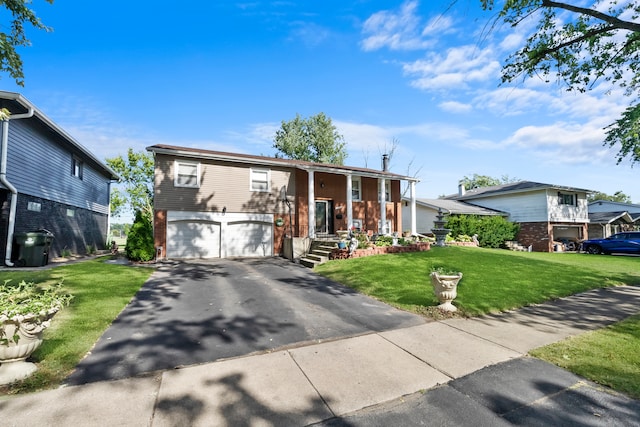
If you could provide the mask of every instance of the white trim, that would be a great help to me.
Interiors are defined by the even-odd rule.
[[[199,188],[200,186],[201,165],[200,162],[187,161],[178,159],[174,159],[174,187],[193,188]],[[179,182],[179,175],[180,177],[179,171],[181,165],[188,166],[196,166],[196,181],[195,185],[191,184],[184,184]]]
[[[353,194],[352,196],[352,200],[355,201],[362,201],[362,180],[360,176],[352,176],[352,188],[351,187],[352,194],[355,189],[356,185],[355,187],[353,184],[357,182],[357,185],[358,197],[353,197]]]
[[[250,170],[249,190],[253,192],[269,192],[271,189],[271,170],[264,168],[257,168],[251,167]],[[266,188],[257,188],[259,189],[254,188],[254,182],[261,183],[265,182],[262,180],[254,179],[254,174],[257,176],[262,176],[262,174],[266,174],[266,182]]]

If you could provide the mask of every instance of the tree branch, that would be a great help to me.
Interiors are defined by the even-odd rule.
[[[539,54],[534,55],[533,60],[541,59],[548,55],[555,53],[563,48],[585,40],[589,38],[615,29],[615,26],[609,26],[596,29],[585,33],[579,37],[572,39],[558,45],[545,49],[539,51]],[[532,62],[538,62],[537,60]]]
[[[549,0],[541,0],[542,7],[557,8],[590,16],[608,23],[614,27],[620,29],[625,29],[634,32],[640,32],[640,23],[625,21],[610,15],[592,9],[580,7],[560,2],[557,2]]]

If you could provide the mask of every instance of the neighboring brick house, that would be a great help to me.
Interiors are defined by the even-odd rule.
[[[587,194],[594,191],[584,189],[526,181],[522,181],[502,185],[478,188],[466,191],[461,183],[458,194],[446,198],[494,210],[508,213],[508,221],[519,223],[520,229],[517,239],[520,244],[531,247],[535,251],[550,252],[554,250],[554,242],[563,239],[580,240],[588,238],[588,228],[589,220],[587,198]]]
[[[0,91],[0,107],[11,113],[2,120],[2,150],[0,154],[0,250],[6,265],[14,265],[16,252],[13,248],[13,238],[16,233],[47,229],[55,235],[49,256],[58,256],[65,248],[73,253],[85,254],[89,246],[96,249],[105,249],[109,224],[110,184],[119,177],[71,136],[53,122],[20,94]]]
[[[415,194],[415,179],[386,171],[215,151],[165,145],[156,145],[146,148],[155,156],[154,211],[155,243],[161,258],[201,258],[271,256],[283,254],[285,236],[296,238],[313,238],[324,235],[330,235],[353,226],[362,230],[385,234],[402,230],[401,199],[401,181],[406,180]],[[380,188],[386,189],[381,195]]]

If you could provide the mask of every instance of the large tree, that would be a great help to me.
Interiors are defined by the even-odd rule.
[[[610,201],[622,203],[633,203],[630,197],[621,191],[616,191],[613,195],[605,194],[607,193],[598,192],[587,195],[587,201],[589,202],[598,201],[596,200]]]
[[[506,175],[502,176],[501,178],[497,178],[485,175],[480,175],[474,173],[472,177],[464,176],[461,182],[464,186],[466,190],[470,190],[476,188],[488,187],[511,183],[519,181],[517,178],[513,178]]]
[[[23,64],[20,56],[16,49],[21,46],[30,46],[30,42],[27,38],[25,32],[25,24],[29,24],[38,29],[50,31],[50,28],[44,25],[36,15],[34,11],[26,6],[32,2],[29,0],[13,0],[9,1],[1,1],[0,4],[7,9],[7,14],[11,16],[8,25],[3,23],[1,26],[0,37],[0,71],[9,73],[19,86],[24,86]],[[49,3],[53,3],[53,0],[45,0]]]
[[[302,119],[298,113],[292,121],[282,121],[281,127],[275,134],[273,147],[277,149],[276,157],[282,157],[292,159],[323,163],[343,165],[347,156],[346,143],[342,135],[338,133],[330,118],[323,113],[318,113],[317,115]]]
[[[118,216],[128,209],[134,213],[141,212],[144,217],[151,220],[153,212],[153,193],[154,171],[154,160],[152,154],[145,152],[136,152],[129,147],[126,158],[121,155],[116,157],[106,159],[107,164],[120,176],[120,183],[124,189],[124,192],[117,187],[112,189],[111,198],[111,211],[114,216]]]
[[[547,81],[556,79],[565,84],[569,90],[588,91],[601,81],[608,82],[612,88],[621,88],[629,99],[629,106],[622,114],[620,118],[609,126],[604,144],[618,149],[617,162],[629,157],[633,164],[640,161],[640,38],[640,6],[636,0],[596,0],[587,8],[582,1],[512,0],[497,2],[493,0],[481,0],[482,7],[487,10],[499,9],[497,18],[512,26],[525,25],[532,19],[536,19],[537,27],[529,36],[524,46],[508,58],[502,74],[503,82],[512,81],[520,77],[540,76]]]

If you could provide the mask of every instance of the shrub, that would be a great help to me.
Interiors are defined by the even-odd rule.
[[[464,235],[471,236],[477,233],[480,246],[492,248],[498,248],[503,246],[505,241],[514,240],[519,230],[519,225],[508,221],[504,218],[500,216],[453,215],[448,218],[446,227],[451,229],[451,235]]]
[[[393,243],[393,237],[389,236],[378,236],[375,241],[375,245],[380,247],[387,246],[391,246]]]
[[[153,232],[151,221],[147,218],[139,211],[137,211],[134,222],[128,235],[125,252],[128,259],[134,261],[148,261],[154,258],[155,254],[155,250]]]

